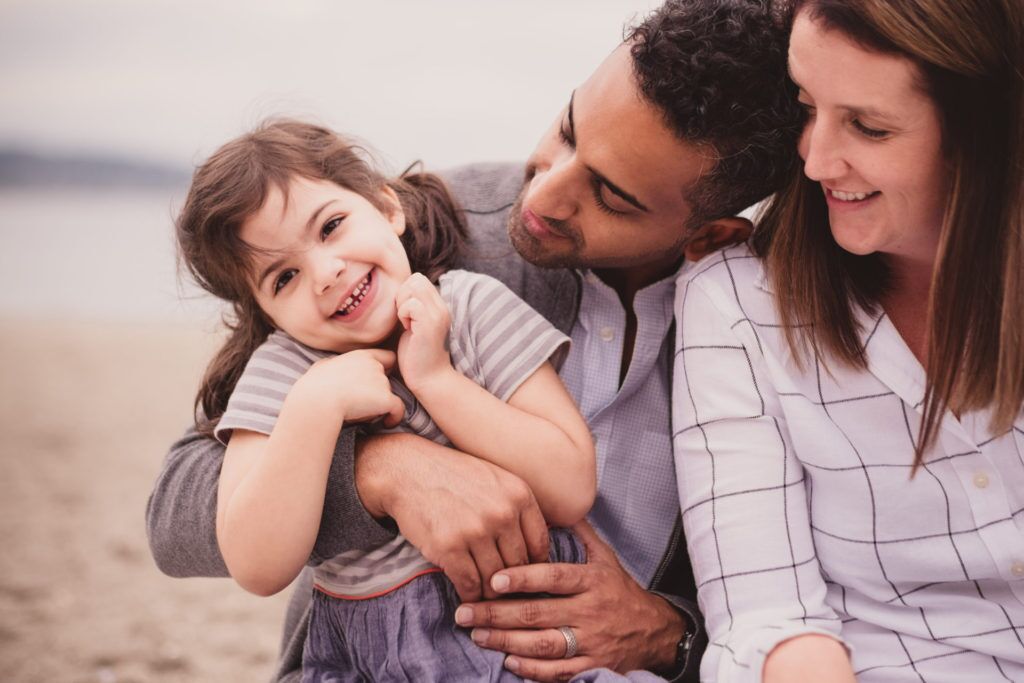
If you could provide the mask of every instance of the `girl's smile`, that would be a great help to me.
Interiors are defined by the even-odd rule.
[[[340,353],[375,346],[390,337],[398,324],[395,300],[399,286],[412,274],[400,236],[405,230],[405,219],[394,194],[386,187],[383,198],[395,207],[389,216],[361,195],[328,181],[295,177],[284,192],[272,186],[262,207],[243,223],[239,236],[256,250],[254,292],[258,304],[278,328],[309,347]]]

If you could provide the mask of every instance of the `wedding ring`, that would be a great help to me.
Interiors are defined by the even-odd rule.
[[[563,626],[558,628],[558,630],[564,637],[566,644],[566,651],[562,658],[572,658],[578,653],[578,642],[572,629],[568,626]]]

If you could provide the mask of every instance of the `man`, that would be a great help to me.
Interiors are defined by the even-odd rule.
[[[578,89],[528,161],[526,172],[510,166],[466,167],[446,176],[465,209],[472,241],[464,266],[497,276],[572,337],[572,349],[560,373],[594,432],[600,490],[588,522],[576,528],[589,549],[587,565],[525,564],[546,557],[546,534],[535,500],[521,480],[485,462],[406,434],[356,439],[355,430],[345,430],[339,440],[313,563],[352,547],[373,547],[392,537],[397,522],[404,535],[451,578],[464,601],[455,616],[481,646],[508,652],[505,666],[528,679],[561,680],[587,668],[650,669],[677,678],[696,676],[700,619],[680,528],[669,419],[674,279],[683,262],[746,236],[750,223],[733,215],[772,192],[792,162],[798,119],[794,96],[785,84],[785,46],[763,0],[671,0],[637,27]],[[223,448],[190,432],[172,448],[149,503],[148,520],[152,551],[162,570],[174,575],[225,575],[213,530],[217,479]],[[308,602],[308,583],[299,586],[290,611],[280,678],[296,677],[304,632],[300,615]],[[546,593],[507,600],[493,600],[502,593]]]

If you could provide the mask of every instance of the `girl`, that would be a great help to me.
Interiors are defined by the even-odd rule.
[[[359,150],[324,128],[293,121],[276,121],[226,144],[198,169],[176,227],[180,253],[199,285],[233,305],[232,335],[210,365],[197,398],[200,430],[214,433],[227,447],[218,492],[217,538],[230,573],[244,588],[264,596],[280,591],[296,577],[310,556],[318,529],[333,450],[343,424],[382,420],[383,426],[417,433],[484,459],[521,477],[530,486],[549,524],[566,526],[584,517],[595,496],[595,463],[589,431],[553,368],[569,340],[494,279],[461,271],[444,272],[458,256],[465,236],[458,210],[440,180],[424,173],[387,181],[362,160]],[[314,577],[315,593],[302,680],[519,680],[503,669],[503,653],[478,649],[454,623],[455,591],[439,570],[401,537],[369,552],[349,552],[317,566]],[[558,561],[581,562],[583,552],[572,537],[562,532],[552,534],[553,555]],[[508,559],[523,556],[522,549],[492,544],[479,549]]]
[[[1024,5],[1018,0],[796,0],[790,17],[789,70],[808,118],[798,148],[804,167],[770,205],[749,247],[732,248],[704,261],[682,278],[677,291],[678,337],[674,410],[675,444],[685,529],[711,643],[702,664],[702,681],[940,682],[1024,681],[1024,81]]]

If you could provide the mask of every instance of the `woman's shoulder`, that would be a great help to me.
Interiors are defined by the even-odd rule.
[[[699,291],[721,311],[735,317],[748,317],[755,312],[759,318],[774,317],[774,307],[772,301],[772,293],[762,259],[744,242],[720,250],[683,269],[677,280],[677,313],[685,305],[686,295],[693,290]]]

